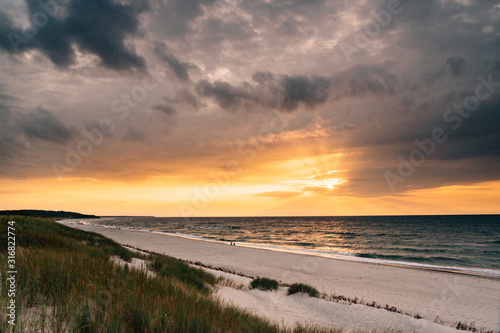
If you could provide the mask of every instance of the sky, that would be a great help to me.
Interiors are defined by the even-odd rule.
[[[496,1],[443,0],[397,1],[339,0],[2,0],[0,7],[0,209],[37,209],[68,210],[99,215],[218,216],[481,214],[500,214],[500,3]]]

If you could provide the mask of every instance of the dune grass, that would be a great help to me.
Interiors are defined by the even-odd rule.
[[[108,258],[111,255],[115,255],[128,262],[134,257],[143,257],[125,248],[113,241],[96,233],[70,228],[43,218],[19,216],[14,217],[10,216],[1,216],[0,235],[2,241],[6,241],[7,227],[6,221],[15,220],[16,236],[16,246],[26,248],[38,248],[64,250],[74,252],[83,252]],[[6,252],[6,247],[0,248],[0,253]]]
[[[319,297],[320,295],[319,291],[313,287],[309,285],[300,283],[296,283],[296,284],[291,285],[288,290],[288,295],[290,295],[301,292],[303,293],[307,293],[309,296],[314,297]]]
[[[279,283],[275,280],[274,280],[266,278],[258,278],[251,281],[250,286],[253,289],[257,289],[265,291],[278,289]]]
[[[213,275],[190,266],[179,260],[165,256],[155,255],[147,256],[127,250],[111,240],[97,234],[70,228],[45,219],[15,216],[0,217],[0,244],[6,244],[7,221],[15,220],[16,236],[17,296],[17,323],[14,329],[9,325],[4,311],[0,312],[0,332],[213,332],[342,332],[338,329],[324,329],[298,326],[292,329],[284,328],[235,307],[223,305],[210,293],[217,280]],[[136,257],[146,260],[149,266],[156,274],[149,277],[146,272],[114,264],[109,256],[118,256],[127,262]],[[0,297],[0,307],[4,308],[8,301],[6,293],[2,290]],[[0,263],[6,263],[6,246],[0,249]],[[0,284],[6,286],[6,275],[2,274]]]
[[[207,272],[199,268],[195,268],[191,267],[182,261],[178,259],[166,256],[158,255],[152,255],[147,257],[148,261],[148,269],[150,269],[160,276],[174,278],[199,291],[207,294],[210,290],[209,286],[215,286],[217,279],[214,275]]]

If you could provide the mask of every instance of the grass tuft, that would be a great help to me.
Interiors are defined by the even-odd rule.
[[[271,290],[275,290],[277,289],[279,285],[277,281],[275,280],[270,279],[266,278],[258,278],[251,281],[250,285],[251,289],[257,289],[265,291]]]
[[[310,296],[313,297],[319,297],[320,295],[319,291],[313,287],[309,285],[300,283],[296,283],[289,287],[288,291],[288,295],[290,295],[301,292],[306,293]]]
[[[494,331],[492,330],[488,330],[485,328],[484,327],[476,328],[475,323],[473,322],[469,323],[460,321],[455,325],[453,327],[459,330],[481,333],[494,333]]]

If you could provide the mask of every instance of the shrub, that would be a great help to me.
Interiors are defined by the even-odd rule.
[[[289,287],[288,294],[289,295],[290,295],[301,292],[306,293],[310,296],[313,297],[319,297],[320,294],[318,290],[313,287],[309,285],[300,283],[298,284],[296,283]]]
[[[275,280],[270,279],[266,278],[258,278],[253,280],[250,284],[251,288],[253,289],[257,289],[265,291],[270,290],[276,290],[278,287],[278,282]]]

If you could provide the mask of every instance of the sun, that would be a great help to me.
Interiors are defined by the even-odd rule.
[[[326,178],[328,179],[312,180],[308,181],[306,184],[307,187],[321,187],[331,189],[335,188],[338,185],[345,183],[345,180],[341,178]]]

